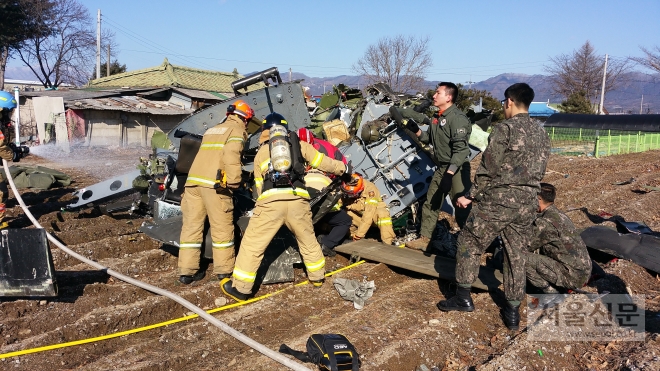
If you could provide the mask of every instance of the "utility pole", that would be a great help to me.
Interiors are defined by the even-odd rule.
[[[601,92],[599,113],[602,114],[600,115],[604,114],[603,106],[604,104],[604,98],[606,82],[606,76],[607,68],[608,56],[606,53],[605,59],[603,75],[603,78]]]
[[[98,9],[97,16],[97,41],[96,62],[96,79],[100,79],[100,70],[101,66],[100,62],[101,48],[101,11],[102,10]]]
[[[107,70],[106,77],[109,77],[110,75],[110,45],[108,42],[107,53]]]
[[[467,82],[469,85],[469,89],[471,89],[471,85],[473,82],[471,79],[471,75],[470,78],[468,82]]]
[[[642,96],[640,106],[640,114],[642,114],[643,106],[643,94]]]
[[[326,91],[326,83],[324,80],[323,85],[323,92],[325,95]]]
[[[290,67],[289,72],[289,82],[293,81],[292,80],[292,70]]]

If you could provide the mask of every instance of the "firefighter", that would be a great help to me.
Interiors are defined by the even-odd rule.
[[[355,241],[362,239],[372,225],[376,225],[380,228],[381,239],[383,243],[391,245],[396,236],[393,229],[391,216],[386,204],[382,201],[380,193],[375,184],[366,180],[359,173],[353,173],[349,182],[342,182],[341,189],[343,196],[341,200],[343,206],[351,217],[353,222],[350,230],[351,238]]]
[[[0,91],[0,158],[10,161],[11,160],[15,162],[19,161],[23,153],[27,153],[27,147],[23,146],[16,146],[10,141],[9,132],[6,132],[10,125],[11,121],[11,115],[13,111],[17,106],[17,102],[12,94],[4,91]],[[3,229],[7,227],[7,222],[3,221],[5,214],[5,203],[8,197],[8,191],[6,182],[2,181],[0,184],[0,229]]]
[[[273,112],[264,118],[260,138],[260,146],[254,160],[254,175],[256,191],[258,196],[253,213],[243,237],[231,279],[227,278],[221,281],[220,286],[225,294],[238,301],[243,301],[251,296],[258,269],[263,258],[264,252],[274,236],[283,224],[295,235],[310,283],[319,288],[324,282],[325,266],[325,259],[319,244],[315,238],[308,192],[303,181],[306,162],[312,168],[338,175],[351,175],[350,166],[327,157],[315,150],[310,144],[300,141],[295,132],[289,132],[287,120],[280,114]]]
[[[336,146],[327,141],[315,138],[313,134],[309,129],[305,128],[300,128],[297,132],[299,139],[306,142],[310,144],[318,151],[331,158],[342,161],[344,164],[348,163],[346,159]]]
[[[339,190],[335,186],[335,190],[331,191],[321,206],[321,209],[325,208],[329,210],[319,220],[317,224],[327,226],[330,231],[326,234],[317,235],[317,239],[325,256],[334,257],[336,254],[334,248],[341,243],[348,234],[352,223],[352,219],[344,209],[340,207],[341,205],[338,198],[340,197]],[[311,169],[305,176],[305,184],[308,189],[311,198],[313,199],[325,188],[331,186],[333,180],[321,171]],[[335,200],[338,202],[332,204]]]
[[[185,185],[185,189],[181,204],[181,210],[183,214],[183,223],[180,238],[178,266],[179,281],[185,285],[204,278],[205,270],[200,269],[200,261],[203,242],[203,233],[206,216],[208,216],[212,240],[214,273],[220,280],[230,276],[235,262],[233,210],[232,192],[241,185],[241,153],[247,138],[246,125],[254,115],[252,108],[241,99],[227,107],[226,121],[207,130],[204,134],[200,148],[191,166]]]

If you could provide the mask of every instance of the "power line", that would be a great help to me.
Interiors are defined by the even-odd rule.
[[[190,63],[194,65],[201,66],[208,68],[216,68],[213,66],[209,65],[185,58],[184,56],[177,55],[177,53],[171,50],[145,38],[133,32],[126,28],[111,20],[107,16],[102,18],[107,22],[109,26],[118,31],[135,40],[141,44],[153,50],[157,50],[161,53],[159,54],[176,55],[183,59],[188,63]]]

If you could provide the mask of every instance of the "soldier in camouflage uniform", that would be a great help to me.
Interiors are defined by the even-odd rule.
[[[458,239],[456,277],[458,285],[456,296],[438,303],[438,309],[445,311],[473,311],[474,307],[470,294],[471,285],[478,276],[481,255],[497,236],[501,236],[504,243],[504,290],[507,303],[502,312],[503,321],[509,329],[516,330],[519,326],[519,307],[525,292],[525,255],[530,238],[530,230],[538,208],[537,195],[540,181],[544,175],[550,151],[550,140],[539,122],[529,117],[528,108],[534,97],[533,89],[524,83],[517,83],[506,89],[502,105],[507,120],[494,125],[472,187],[465,196],[457,200],[458,207],[466,207],[474,202],[470,216]]]
[[[435,160],[438,165],[428,189],[427,199],[422,208],[422,220],[419,238],[405,244],[410,248],[426,250],[428,246],[437,222],[443,201],[448,194],[453,203],[470,188],[470,174],[471,170],[468,158],[470,151],[468,144],[471,132],[471,123],[464,113],[454,105],[457,97],[458,89],[455,84],[441,81],[433,97],[435,106],[440,110],[432,121],[428,131],[421,131],[415,121],[409,120],[406,127],[419,137],[420,142],[432,145]],[[462,229],[470,212],[470,207],[462,208],[456,208],[455,213],[457,223]]]
[[[538,195],[539,204],[538,215],[533,225],[533,236],[529,248],[530,253],[539,249],[539,254],[527,253],[526,273],[527,279],[535,286],[542,289],[545,294],[558,293],[554,286],[570,289],[574,289],[582,287],[590,277],[592,264],[586,246],[572,222],[566,215],[558,210],[554,205],[556,190],[553,185],[546,183],[541,183],[541,190]]]

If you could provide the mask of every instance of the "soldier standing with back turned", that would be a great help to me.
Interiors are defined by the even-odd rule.
[[[477,279],[482,254],[497,236],[501,236],[504,243],[504,291],[507,302],[502,311],[502,317],[506,326],[513,331],[519,328],[519,307],[525,293],[525,254],[529,243],[532,226],[539,206],[537,196],[550,153],[550,139],[538,121],[529,118],[528,109],[534,97],[534,91],[525,82],[512,85],[505,90],[505,98],[502,103],[506,120],[493,126],[488,145],[483,155],[471,189],[456,201],[459,207],[465,208],[474,202],[474,206],[465,226],[458,237],[456,279],[458,284],[456,296],[438,303],[438,308],[443,311],[473,311],[474,307],[470,293],[472,283]]]

